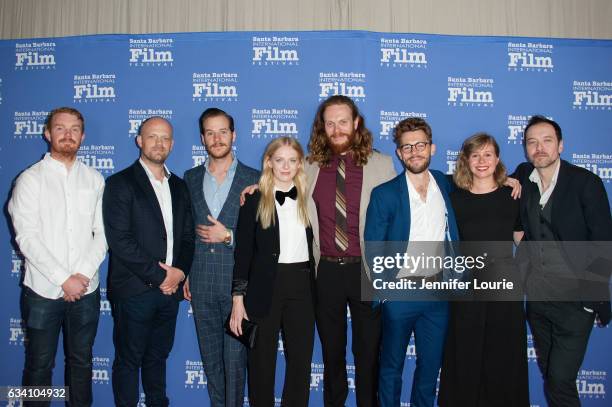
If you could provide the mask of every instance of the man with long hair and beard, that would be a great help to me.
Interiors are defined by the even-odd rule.
[[[366,211],[368,206],[371,190],[376,186],[391,179],[396,175],[391,157],[374,151],[372,147],[372,136],[354,102],[346,96],[336,95],[327,99],[319,106],[313,125],[309,146],[310,153],[305,168],[308,185],[308,196],[314,198],[315,206],[309,208],[309,217],[314,233],[313,249],[316,262],[316,322],[322,346],[324,365],[324,406],[344,406],[348,392],[346,365],[347,322],[346,315],[347,303],[350,309],[352,324],[352,348],[355,364],[356,400],[358,406],[377,406],[378,361],[381,326],[380,309],[372,307],[371,302],[362,301],[361,288],[370,286],[362,270],[363,238]]]

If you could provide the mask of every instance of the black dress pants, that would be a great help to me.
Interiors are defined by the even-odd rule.
[[[381,307],[373,308],[371,302],[361,300],[361,263],[341,264],[321,259],[317,273],[316,286],[316,311],[317,327],[322,346],[324,366],[324,406],[344,407],[348,392],[346,364],[347,326],[347,302],[350,310],[352,325],[352,348],[355,364],[355,382],[357,407],[377,406],[377,398],[379,363],[379,353],[381,333]]]
[[[286,365],[281,406],[293,407],[308,406],[310,387],[311,364],[314,340],[314,308],[312,298],[311,280],[308,262],[291,264],[278,264],[270,310],[266,316],[260,317],[249,315],[249,319],[258,325],[258,330],[255,347],[248,351],[248,390],[250,405],[256,407],[274,407],[274,389],[279,330],[283,336]]]
[[[594,314],[584,310],[580,302],[527,302],[527,316],[533,336],[538,365],[543,377],[545,396],[550,407],[579,407],[580,403],[576,383],[578,372],[583,361],[594,320]]]

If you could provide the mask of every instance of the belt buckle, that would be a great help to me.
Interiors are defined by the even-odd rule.
[[[344,260],[346,259],[343,257],[338,257],[338,259],[337,260],[339,265],[344,265],[346,264]]]

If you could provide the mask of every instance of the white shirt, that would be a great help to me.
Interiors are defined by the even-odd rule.
[[[558,160],[556,168],[553,176],[549,185],[547,189],[543,193],[543,187],[542,182],[540,176],[538,172],[535,168],[529,176],[529,180],[537,184],[540,194],[540,198],[539,203],[542,208],[546,205],[552,194],[556,185],[560,168],[560,164],[561,160]]]
[[[161,209],[167,240],[166,238],[167,246],[165,264],[172,266],[173,256],[173,223],[172,202],[171,193],[169,185],[169,179],[171,174],[167,167],[164,164],[164,176],[161,181],[157,180],[155,176],[141,159],[139,161],[146,173],[153,188]]]
[[[446,226],[446,206],[441,192],[434,178],[428,170],[429,182],[427,189],[427,194],[424,202],[410,179],[407,170],[405,173],[408,190],[410,209],[410,224],[409,239],[410,243],[407,250],[408,255],[413,256],[442,256],[444,252],[443,249],[443,244],[437,245],[433,245],[429,242],[442,242],[445,240]],[[419,276],[425,276],[435,274],[437,270],[428,269],[414,270],[403,269],[398,273],[398,277]],[[427,242],[420,244],[411,242]]]
[[[69,171],[64,164],[54,159],[47,153],[43,159],[24,171],[17,179],[8,207],[16,233],[16,241],[25,259],[24,285],[46,298],[53,299],[61,298],[64,294],[61,285],[72,275],[78,273],[82,274],[90,279],[87,293],[93,292],[99,285],[98,269],[106,254],[107,248],[102,217],[102,198],[104,186],[104,180],[100,173],[77,160]]]
[[[298,215],[297,201],[290,198],[286,198],[282,207],[275,198],[276,209],[279,222],[279,229],[280,251],[278,263],[297,263],[309,261],[308,245],[305,227],[300,221]],[[274,193],[278,190],[275,187]]]

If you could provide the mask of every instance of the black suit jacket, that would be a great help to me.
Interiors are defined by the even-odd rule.
[[[257,191],[253,195],[247,196],[244,205],[240,208],[236,232],[235,261],[234,267],[232,293],[246,293],[244,302],[247,314],[262,317],[267,315],[270,307],[280,251],[279,230],[279,220],[275,212],[275,224],[264,230],[260,222],[256,220],[257,209],[261,194]],[[311,286],[314,281],[314,269],[315,265],[312,247],[313,235],[311,227],[306,227],[308,247],[310,268]]]
[[[602,181],[598,176],[585,169],[562,160],[556,185],[553,194],[551,213],[551,228],[558,241],[562,242],[561,246],[566,261],[578,278],[588,281],[607,281],[611,273],[610,253],[604,253],[609,244],[594,244],[596,242],[612,242],[612,220],[608,198]],[[512,176],[520,181],[523,187],[520,205],[520,212],[526,240],[539,240],[530,229],[529,216],[529,201],[540,198],[537,185],[528,179],[534,168],[530,163],[521,163]],[[593,244],[583,244],[578,242],[592,242]]]
[[[114,298],[123,298],[133,296],[152,289],[158,290],[166,275],[165,270],[160,267],[158,262],[164,262],[166,257],[166,234],[161,210],[153,188],[143,167],[138,160],[132,165],[107,179],[103,199],[103,214],[106,236],[110,251],[109,276],[109,297]],[[190,271],[194,249],[194,234],[190,198],[185,182],[172,173],[169,182],[172,200],[173,228],[173,259],[172,266],[179,268],[187,275]],[[178,300],[182,299],[182,284],[174,295]]]

